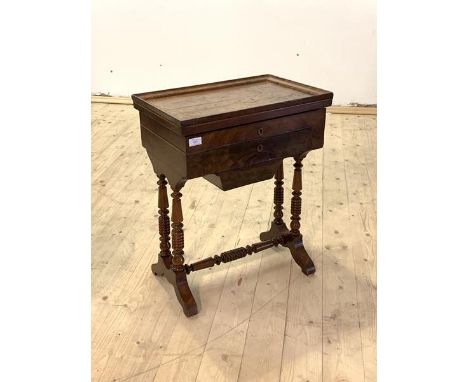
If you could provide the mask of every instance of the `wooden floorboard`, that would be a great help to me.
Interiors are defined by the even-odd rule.
[[[376,382],[376,115],[328,114],[324,149],[311,152],[303,162],[303,210],[301,224],[305,245],[318,268],[314,276],[305,277],[284,248],[274,248],[231,263],[189,274],[189,281],[201,312],[190,319],[183,315],[170,285],[162,278],[157,278],[149,271],[158,251],[156,178],[140,141],[138,114],[129,104],[92,103],[92,380],[97,381],[324,381]],[[272,214],[273,180],[262,182],[224,193],[201,178],[187,182],[182,190],[186,261],[191,262],[229,249],[258,241],[259,233],[268,229]],[[289,214],[293,161],[285,159],[285,221],[289,222]]]
[[[292,265],[290,281],[288,288],[288,299],[287,316],[284,337],[281,371],[281,381],[292,381],[309,380],[309,382],[322,381],[322,290],[323,286],[322,247],[322,164],[323,154],[322,150],[315,150],[309,154],[308,167],[303,169],[303,193],[307,200],[306,205],[310,208],[304,208],[301,217],[301,230],[304,235],[304,245],[311,251],[317,270],[313,277],[304,277],[299,267]],[[291,195],[290,182],[289,181],[286,195]]]
[[[323,276],[323,381],[364,381],[364,370],[358,306],[356,287],[356,271],[353,257],[352,236],[354,231],[349,216],[349,204],[342,141],[342,119],[333,117],[329,121],[324,149],[323,190],[323,247],[324,251]]]

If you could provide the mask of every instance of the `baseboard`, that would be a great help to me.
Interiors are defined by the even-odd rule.
[[[377,107],[372,106],[370,107],[364,106],[366,107],[360,106],[331,106],[327,108],[327,112],[335,114],[344,114],[365,115],[377,115]]]
[[[118,104],[122,104],[133,105],[132,101],[130,97],[124,97],[104,96],[93,96],[95,95],[91,96],[91,102],[94,103],[99,103]]]

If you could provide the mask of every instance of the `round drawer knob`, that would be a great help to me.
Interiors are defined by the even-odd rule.
[[[259,136],[263,136],[264,130],[263,132],[263,128],[258,128],[257,132]]]
[[[264,145],[260,144],[257,146],[257,151],[260,152],[262,152],[264,147],[262,146]]]

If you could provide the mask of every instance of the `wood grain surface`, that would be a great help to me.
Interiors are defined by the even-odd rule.
[[[148,112],[161,118],[171,125],[175,132],[185,135],[253,122],[323,108],[331,105],[333,96],[332,92],[270,75],[257,76],[219,82],[151,92],[135,94],[131,95],[134,105],[138,110]],[[185,126],[190,128],[180,129]]]
[[[210,269],[200,270],[190,275],[190,284],[200,309],[199,315],[186,319],[178,304],[172,286],[163,279],[156,279],[149,269],[160,249],[157,215],[157,180],[141,142],[138,112],[128,105],[94,103],[92,110],[92,381],[289,381],[372,382],[376,380],[376,198],[375,116],[328,114],[324,149],[312,151],[303,161],[301,232],[306,246],[317,268],[315,275],[305,278],[285,248],[276,248]],[[257,241],[259,233],[269,227],[273,211],[273,179],[225,192],[200,178],[188,181],[182,190],[185,242],[184,257],[191,263],[226,250]],[[284,219],[289,222],[294,159],[284,160]]]
[[[272,165],[282,159],[299,155],[323,147],[325,120],[325,106],[331,104],[333,93],[270,75],[259,76],[133,95],[134,106],[140,114],[142,144],[146,149],[156,175],[164,174],[173,189],[179,182],[203,176],[224,191],[273,177]],[[205,118],[210,118],[209,122],[200,123]],[[181,126],[189,121],[192,126]],[[159,274],[165,274],[161,268]]]
[[[259,82],[234,86],[226,88],[200,91],[192,93],[155,98],[147,100],[150,104],[160,109],[166,113],[180,120],[192,119],[207,116],[231,112],[241,109],[245,109],[308,97],[309,94],[266,81]]]

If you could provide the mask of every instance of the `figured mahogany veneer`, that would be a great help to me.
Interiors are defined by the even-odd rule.
[[[260,76],[133,95],[134,107],[140,111],[141,138],[159,181],[159,219],[160,251],[157,263],[152,266],[153,273],[164,276],[173,284],[178,299],[186,315],[191,316],[198,312],[197,306],[189,287],[186,276],[191,272],[238,259],[280,244],[288,248],[293,258],[307,276],[315,271],[315,266],[303,246],[300,230],[302,175],[302,161],[309,151],[324,147],[325,107],[331,106],[333,93],[270,75]],[[181,203],[182,189],[187,180],[199,177],[203,177],[221,189],[226,190],[269,179],[275,176],[274,204],[274,219],[270,230],[259,235],[262,242],[227,251],[192,264],[184,264],[183,217]],[[290,230],[283,220],[283,160],[286,156],[295,158]],[[168,182],[172,190],[171,234],[170,229],[167,189]]]

